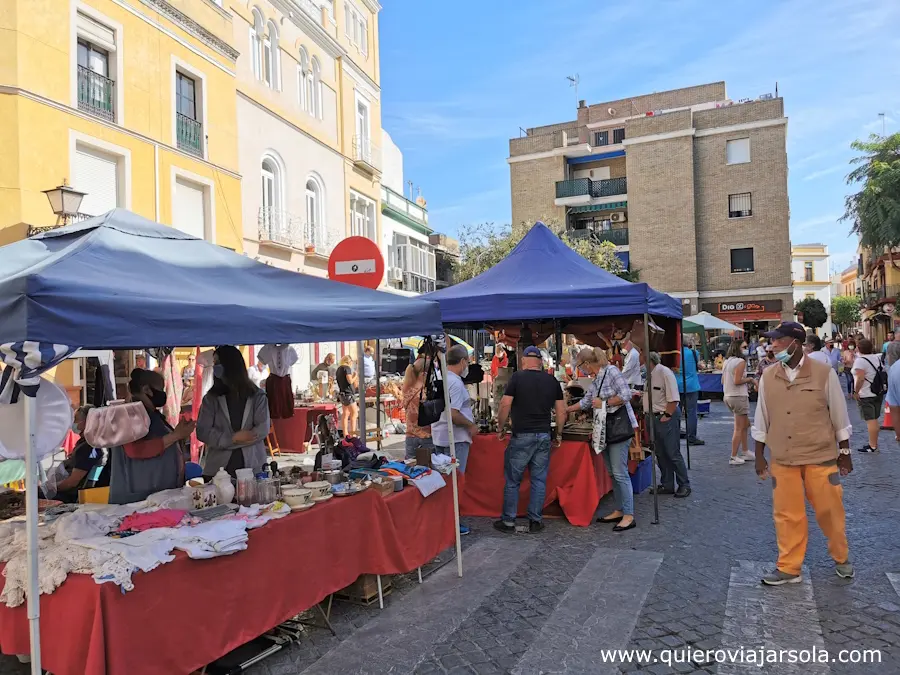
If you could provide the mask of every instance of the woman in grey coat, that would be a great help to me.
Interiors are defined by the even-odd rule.
[[[207,449],[203,475],[208,478],[213,477],[223,466],[232,477],[238,468],[251,468],[257,473],[266,461],[265,439],[270,429],[270,417],[266,393],[251,383],[243,357],[235,346],[221,346],[214,351],[214,385],[203,399],[198,416],[196,432],[198,440],[206,444]]]

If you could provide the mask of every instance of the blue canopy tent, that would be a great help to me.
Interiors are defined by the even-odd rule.
[[[438,303],[384,293],[274,268],[119,208],[104,215],[0,248],[0,360],[6,364],[1,402],[9,403],[21,391],[25,393],[24,410],[26,428],[33,430],[33,401],[42,373],[79,348],[134,349],[161,346],[282,343],[353,340],[442,333]],[[37,588],[37,493],[35,482],[37,463],[30,434],[26,449],[29,562],[28,614],[32,639],[32,669],[40,672]]]
[[[439,302],[444,325],[475,328],[491,322],[600,317],[646,314],[681,319],[682,313],[680,301],[653,289],[646,283],[631,283],[601,269],[575,252],[540,221],[526,235],[509,255],[495,266],[470,280],[421,296]]]
[[[0,248],[0,344],[32,341],[88,348],[140,348],[150,346],[184,346],[220,344],[225,340],[234,344],[334,341],[382,338],[442,332],[438,305],[421,299],[402,297],[274,268],[119,208],[104,215]]]
[[[563,320],[570,326],[590,319],[643,315],[644,345],[650,345],[649,325],[651,316],[668,318],[679,323],[683,315],[680,300],[655,290],[645,283],[631,283],[601,269],[575,252],[541,222],[537,222],[507,257],[491,268],[472,279],[422,296],[439,302],[444,324],[455,327],[480,328],[488,324],[530,323],[553,320],[556,324],[557,345]],[[653,456],[652,479],[656,486],[655,446],[649,406],[645,398],[645,414],[650,433]],[[658,522],[658,496],[654,495],[654,522]]]

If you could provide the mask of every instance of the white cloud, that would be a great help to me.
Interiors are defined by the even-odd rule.
[[[809,181],[818,179],[822,177],[841,172],[849,173],[851,169],[847,163],[841,163],[833,166],[810,173],[803,178],[804,181]]]
[[[809,218],[795,223],[791,223],[790,229],[792,233],[798,233],[816,228],[823,225],[832,224],[836,224],[842,214],[829,213]]]

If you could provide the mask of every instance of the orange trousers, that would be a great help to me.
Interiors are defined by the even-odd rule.
[[[828,542],[829,553],[836,563],[848,562],[849,551],[845,528],[845,517],[839,471],[836,464],[788,466],[771,462],[770,472],[773,483],[773,511],[779,554],[777,568],[783,572],[795,575],[800,575],[808,540],[808,523],[805,500],[809,501],[813,508],[818,523]]]

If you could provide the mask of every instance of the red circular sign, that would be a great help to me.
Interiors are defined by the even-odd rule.
[[[330,279],[354,285],[375,289],[381,285],[385,271],[385,263],[380,249],[376,243],[366,237],[354,236],[341,240],[334,249],[329,257],[328,274]]]

